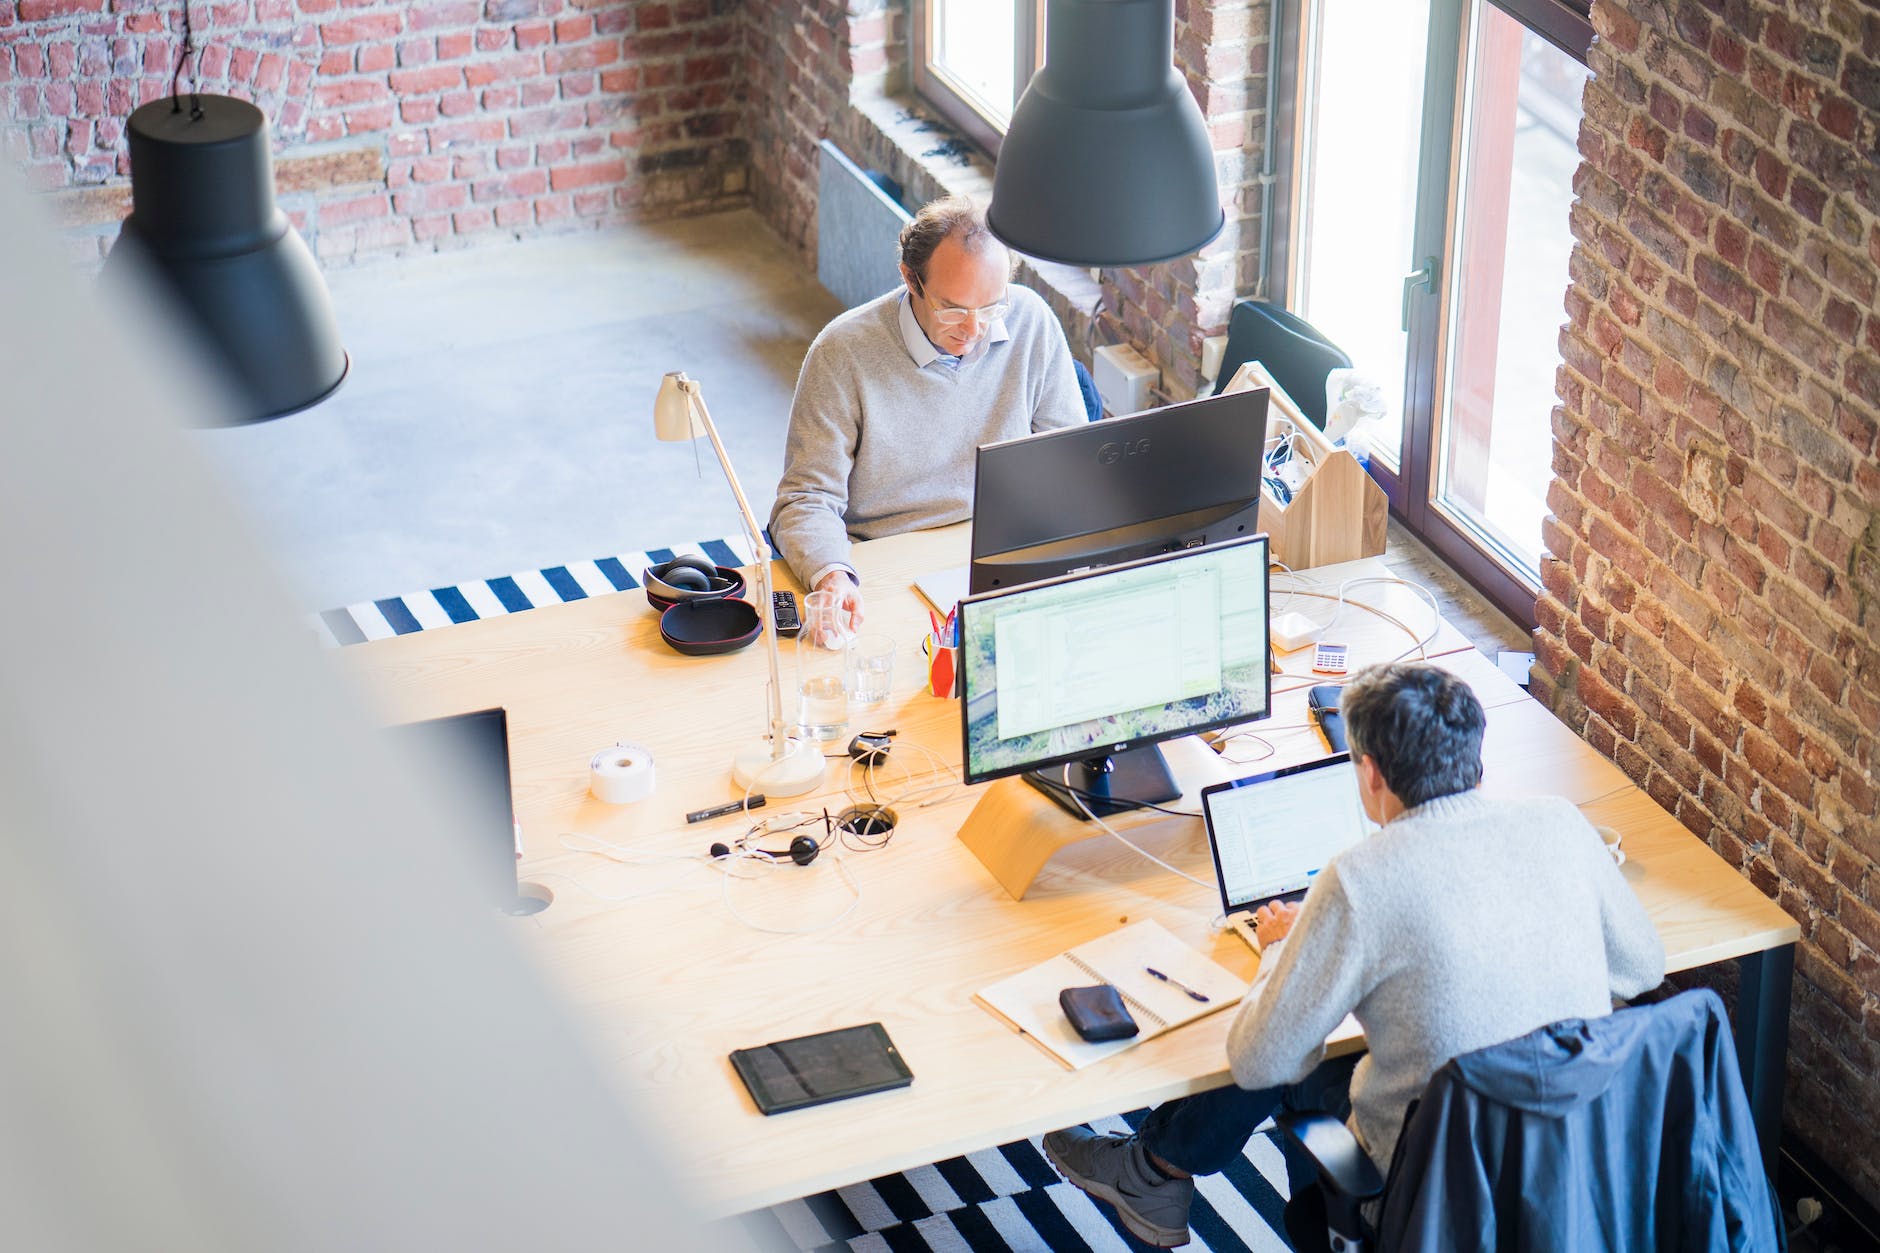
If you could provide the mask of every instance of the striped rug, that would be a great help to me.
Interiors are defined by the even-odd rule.
[[[991,1148],[788,1203],[732,1220],[764,1248],[798,1249],[806,1253],[981,1253],[1108,1253],[1149,1248],[1125,1231],[1111,1209],[1059,1179],[1034,1139]],[[725,567],[749,564],[750,546],[739,538],[633,552],[353,604],[316,615],[315,628],[327,646],[344,646],[638,588],[642,570],[681,555],[701,555]],[[1289,1247],[1280,1235],[1286,1170],[1269,1126],[1253,1137],[1233,1169],[1200,1181],[1191,1221],[1193,1253],[1280,1253]],[[1145,1109],[1092,1123],[1098,1131],[1127,1131],[1141,1122]]]

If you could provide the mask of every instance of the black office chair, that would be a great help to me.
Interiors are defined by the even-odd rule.
[[[1261,361],[1278,384],[1292,397],[1308,420],[1322,429],[1327,418],[1325,384],[1331,369],[1352,367],[1352,359],[1303,319],[1281,307],[1249,298],[1235,302],[1230,317],[1228,339],[1213,394],[1218,395],[1246,361]]]
[[[1780,1212],[1767,1179],[1722,1002],[1706,988],[1596,1019],[1563,1021],[1453,1060],[1437,1072],[1407,1116],[1388,1180],[1383,1180],[1342,1123],[1324,1114],[1282,1114],[1275,1120],[1317,1163],[1319,1187],[1303,1190],[1286,1208],[1287,1234],[1295,1249],[1353,1253],[1519,1250],[1523,1253],[1712,1248],[1775,1253],[1786,1246]],[[1373,1225],[1360,1212],[1381,1194]]]

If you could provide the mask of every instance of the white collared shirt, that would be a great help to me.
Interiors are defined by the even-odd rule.
[[[964,356],[955,358],[943,352],[933,344],[919,324],[911,306],[911,294],[904,287],[900,294],[898,321],[904,343],[910,356],[918,368],[924,368],[938,361],[955,368],[973,363],[983,356],[991,343],[1007,341],[1010,337],[1003,318],[994,320],[987,324],[985,332]]]

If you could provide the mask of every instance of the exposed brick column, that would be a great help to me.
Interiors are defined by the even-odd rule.
[[[731,0],[208,0],[193,3],[201,88],[252,100],[268,115],[275,139],[283,205],[326,262],[387,249],[451,247],[469,240],[726,207],[745,198],[748,157],[739,126],[740,19]],[[182,28],[180,7],[148,0],[24,0],[0,7],[0,150],[53,198],[67,224],[93,229],[83,243],[94,251],[108,243],[127,204],[123,122],[136,104],[167,95]]]
[[[1869,1201],[1880,1201],[1880,804],[1875,774],[1880,740],[1880,330],[1875,267],[1880,263],[1880,15],[1832,6],[1787,8],[1759,0],[1598,0],[1572,225],[1575,238],[1546,545],[1535,689],[1569,722],[1802,924],[1787,1093],[1789,1130],[1848,1175]]]
[[[1203,339],[1225,331],[1234,298],[1253,289],[1260,273],[1260,175],[1268,62],[1268,5],[1262,0],[1176,0],[1176,65],[1186,76],[1211,133],[1226,225],[1220,237],[1200,253],[1158,266],[1102,272],[1104,307],[1098,319],[1098,339],[1103,342],[1130,342],[1164,370],[1164,386],[1175,400],[1191,398],[1203,382],[1200,365]]]

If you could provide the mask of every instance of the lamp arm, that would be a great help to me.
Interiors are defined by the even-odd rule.
[[[681,379],[678,384],[707,434],[736,501],[756,563],[760,587],[758,610],[766,643],[770,677],[771,754],[774,761],[786,755],[788,727],[784,720],[779,648],[775,628],[772,573],[772,551],[752,510],[703,398],[701,389],[696,380]]]

